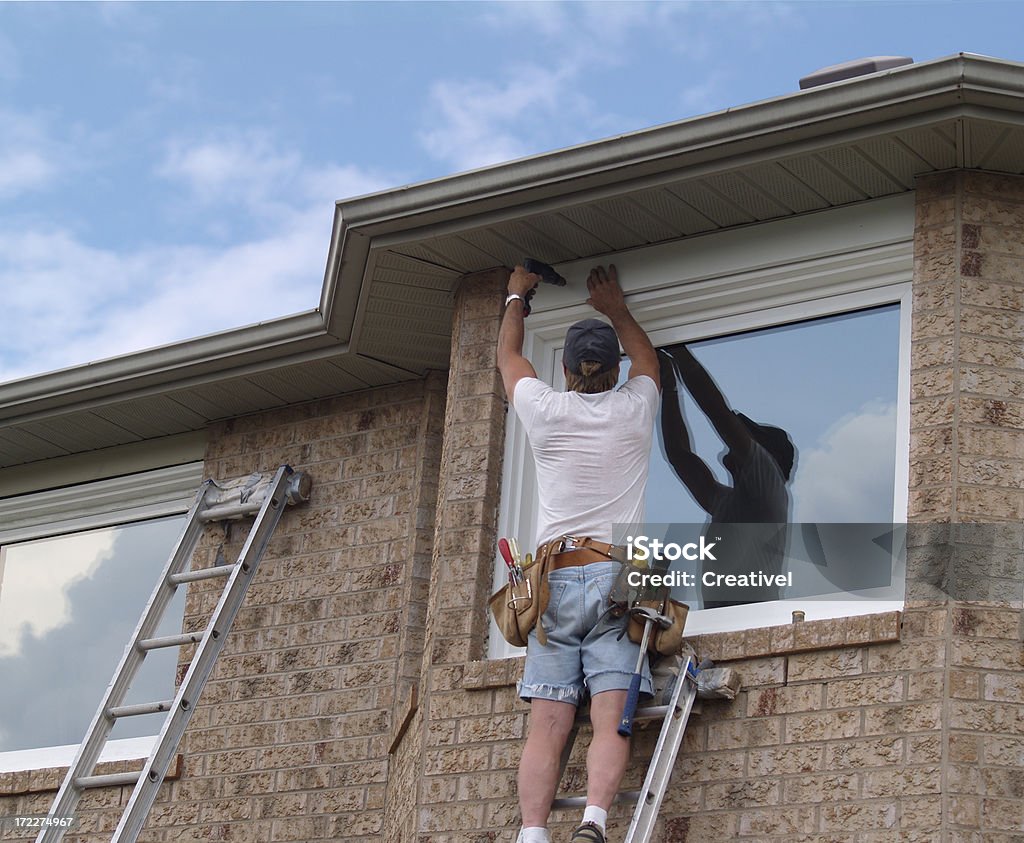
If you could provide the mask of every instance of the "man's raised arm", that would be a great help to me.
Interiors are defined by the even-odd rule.
[[[516,383],[521,379],[527,377],[536,378],[535,368],[522,354],[524,338],[524,319],[529,293],[536,287],[540,280],[539,276],[528,272],[521,266],[516,266],[510,275],[508,282],[508,298],[499,331],[497,350],[497,363],[508,400],[512,400]]]
[[[588,278],[587,285],[590,296],[587,303],[609,318],[626,354],[630,359],[630,378],[647,374],[660,389],[659,364],[656,351],[646,333],[632,315],[627,306],[619,283],[615,266],[609,265],[607,272],[603,266],[594,267]]]

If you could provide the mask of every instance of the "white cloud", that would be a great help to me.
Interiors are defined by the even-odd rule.
[[[33,189],[44,186],[52,180],[56,174],[56,167],[39,153],[28,149],[0,149],[0,197],[12,197]]]
[[[722,71],[721,50],[738,48],[737,44],[762,44],[770,32],[794,26],[794,11],[785,3],[513,2],[481,5],[480,21],[491,29],[508,35],[508,50],[496,65],[501,75],[496,81],[479,77],[438,80],[429,94],[428,126],[418,135],[426,151],[461,170],[491,164],[642,126],[623,124],[623,118],[583,92],[594,87],[594,76],[646,59],[643,49],[664,49],[677,57],[677,77],[666,85],[665,79],[651,80],[663,88],[676,87],[675,99],[683,109],[681,117],[716,107],[716,96],[734,71]],[[527,66],[519,53],[542,54],[541,63]],[[516,49],[526,38],[527,50]]]
[[[118,250],[99,248],[64,229],[0,225],[0,288],[5,290],[5,327],[0,344],[0,382],[309,310],[318,306],[336,200],[392,186],[396,179],[348,165],[307,166],[298,154],[278,149],[267,136],[245,135],[192,145],[172,141],[160,171],[185,185],[195,215],[216,217],[218,203],[241,203],[249,213],[274,216],[265,233],[237,235],[220,247],[187,243]],[[248,148],[239,137],[256,138]]]
[[[794,521],[802,523],[821,522],[886,522],[893,516],[891,507],[894,472],[896,417],[895,404],[868,403],[857,413],[841,419],[824,434],[816,448],[800,452],[794,476],[793,491],[795,504]]]
[[[166,156],[156,171],[161,177],[182,182],[194,198],[204,203],[246,204],[256,211],[274,203],[273,196],[288,193],[288,184],[297,174],[302,166],[301,157],[294,151],[280,151],[264,133],[249,131],[229,134],[215,139],[193,142],[176,139],[168,142]]]
[[[432,113],[431,128],[420,133],[420,138],[429,153],[462,169],[469,169],[514,159],[537,151],[534,139],[545,135],[545,126],[560,110],[562,119],[571,119],[571,112],[579,109],[570,107],[565,85],[572,71],[527,67],[514,74],[513,81],[497,84],[474,80],[437,82],[431,88]]]

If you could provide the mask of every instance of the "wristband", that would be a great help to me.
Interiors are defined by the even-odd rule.
[[[530,312],[529,298],[518,293],[509,293],[505,300],[505,308],[513,301],[518,300],[523,303],[523,314],[524,318],[528,316]]]

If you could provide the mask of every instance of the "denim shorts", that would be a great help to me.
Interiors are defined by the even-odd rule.
[[[550,591],[549,603],[540,621],[547,635],[547,645],[540,645],[534,629],[529,636],[523,679],[519,684],[519,696],[525,700],[535,698],[566,702],[579,705],[587,696],[611,690],[628,690],[639,653],[639,646],[622,633],[627,622],[627,617],[613,618],[608,612],[610,591],[620,567],[620,563],[608,561],[554,570],[548,574]],[[643,658],[641,692],[647,696],[653,692],[648,658]]]

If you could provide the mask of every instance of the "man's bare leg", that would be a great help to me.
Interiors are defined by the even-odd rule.
[[[627,690],[613,690],[599,693],[591,698],[590,713],[593,729],[593,735],[587,757],[587,804],[599,806],[607,811],[614,800],[629,761],[630,745],[629,739],[619,735],[617,731],[627,696]]]
[[[519,768],[518,789],[523,827],[546,827],[551,805],[557,789],[560,769],[561,754],[576,716],[576,706],[571,703],[539,699],[532,699],[528,733]]]

